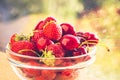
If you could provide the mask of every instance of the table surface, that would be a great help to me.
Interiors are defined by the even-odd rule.
[[[0,52],[0,80],[11,80],[9,79],[14,80],[20,80],[17,76],[12,70],[11,66],[10,66],[6,56],[4,52]]]

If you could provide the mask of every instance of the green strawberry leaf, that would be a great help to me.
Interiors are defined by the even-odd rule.
[[[47,65],[50,66],[54,66],[55,61],[55,57],[52,53],[52,51],[45,51],[47,50],[43,51],[43,53],[41,57],[42,57],[42,60],[39,61],[41,61]]]
[[[29,40],[29,37],[22,34],[16,34],[15,41],[20,41],[25,40]]]

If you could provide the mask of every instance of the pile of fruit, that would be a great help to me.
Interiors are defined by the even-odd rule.
[[[57,24],[57,22],[55,18],[51,17],[47,17],[46,19],[40,21],[35,27],[31,36],[31,34],[25,35],[16,33],[12,35],[9,44],[10,50],[16,53],[17,54],[27,56],[40,58],[42,60],[28,60],[24,58],[13,55],[11,55],[12,58],[18,61],[20,61],[32,66],[49,66],[56,67],[67,66],[75,64],[80,62],[89,60],[92,57],[88,56],[85,56],[84,59],[78,59],[78,58],[74,60],[65,60],[64,58],[68,57],[68,58],[76,56],[80,56],[85,54],[89,54],[90,50],[90,48],[95,47],[99,40],[98,38],[95,34],[88,32],[76,32],[74,27],[70,24],[69,23],[65,23]],[[41,70],[26,68],[21,68],[22,72],[28,77],[33,78],[33,80],[64,80],[66,79],[62,79],[62,74],[63,75],[68,77],[69,76],[74,73],[73,70],[69,69],[71,70],[64,69],[66,70],[57,72],[53,70]],[[57,77],[58,78],[60,76],[61,78],[59,79],[56,79],[56,75]],[[58,60],[56,59],[57,57],[58,59]],[[51,60],[46,60],[49,59]],[[61,61],[60,59],[61,57]],[[63,57],[63,61],[62,59]]]

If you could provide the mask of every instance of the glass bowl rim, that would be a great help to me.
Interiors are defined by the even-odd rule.
[[[18,54],[14,52],[11,50],[10,51],[9,44],[7,44],[6,49],[6,53],[9,53],[7,52],[8,50],[10,55],[11,54],[22,58],[35,59],[54,59],[52,58],[46,58],[40,57],[30,56]],[[87,54],[83,54],[78,56],[66,57],[55,57],[55,59],[73,59],[83,57],[89,55],[95,54],[96,48],[97,50],[96,46],[92,47],[93,49],[89,52]]]

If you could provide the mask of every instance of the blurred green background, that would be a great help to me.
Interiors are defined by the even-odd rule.
[[[105,46],[98,46],[97,54],[97,58],[94,64],[90,66],[87,71],[85,76],[86,80],[119,80],[120,78],[120,0],[0,0],[0,47],[0,51],[4,51],[6,45],[9,40],[9,38],[13,33],[18,32],[23,33],[27,33],[31,31],[39,21],[40,20],[45,18],[48,16],[52,16],[57,19],[58,23],[67,22],[75,26],[76,30],[85,32],[87,31],[96,33],[100,38],[100,42]],[[110,52],[107,52],[105,45],[110,49]]]

